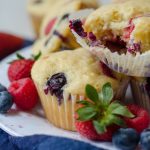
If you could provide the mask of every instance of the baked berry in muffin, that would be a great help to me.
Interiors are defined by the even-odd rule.
[[[75,130],[74,125],[74,114],[77,107],[76,100],[82,100],[85,96],[85,85],[90,84],[100,91],[104,83],[110,82],[115,92],[115,96],[119,99],[123,97],[128,81],[128,79],[122,77],[118,77],[114,74],[104,65],[100,65],[96,58],[92,55],[86,50],[82,48],[78,49],[73,51],[64,51],[60,52],[52,53],[46,56],[44,56],[35,63],[32,69],[32,78],[34,81],[38,91],[45,113],[48,120],[55,125],[61,128],[69,130]]]
[[[128,1],[122,4],[121,3],[117,4],[112,4],[104,6],[103,6],[91,14],[87,19],[85,23],[85,31],[89,33],[90,32],[91,32],[96,36],[97,40],[101,41],[102,45],[104,45],[110,49],[113,51],[115,50],[120,52],[125,52],[127,51],[132,53],[131,46],[131,44],[134,44],[139,45],[133,49],[133,53],[140,52],[138,51],[143,52],[150,49],[150,44],[149,46],[150,41],[146,41],[150,38],[150,5],[149,0],[144,1],[144,2],[140,0],[136,1],[132,0],[134,1]],[[121,46],[121,48],[118,48],[114,49],[114,46],[118,47]],[[111,45],[112,45],[112,49],[111,49]],[[144,39],[146,38],[147,40]]]
[[[88,16],[87,16],[86,20],[75,19],[70,20],[70,27],[75,35],[78,39],[79,43],[84,47],[88,49],[112,69],[119,72],[129,75],[134,76],[144,76],[150,71],[147,66],[149,65],[150,45],[150,5],[149,0],[144,1],[140,0],[135,1],[131,0],[123,3],[117,3],[113,4],[105,5],[101,7],[92,13]],[[138,59],[138,64],[137,62]]]

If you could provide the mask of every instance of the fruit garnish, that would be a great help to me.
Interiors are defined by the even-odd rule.
[[[5,113],[12,107],[13,103],[13,99],[11,95],[8,91],[0,91],[0,113]]]
[[[11,94],[13,98],[14,103],[21,109],[26,110],[30,110],[34,108],[38,102],[38,94],[35,86],[33,81],[31,80],[33,79],[27,78],[23,78],[25,79],[21,79],[17,81],[13,81],[10,85],[8,89],[8,90]]]
[[[36,55],[34,55],[30,56],[34,59],[33,60],[37,61],[41,56],[42,55],[41,51]]]
[[[131,118],[124,118],[125,121],[127,126],[131,128],[133,128],[139,133],[140,133],[145,129],[149,127],[150,120],[150,116],[148,112],[144,109],[138,106],[131,104],[132,105],[128,105],[127,107],[135,116],[136,117],[129,119]]]
[[[28,77],[32,76],[31,75],[31,70],[34,63],[34,61],[30,59],[18,59],[20,60],[16,60],[12,62],[9,66],[8,71],[8,77],[11,82],[17,80]]]
[[[131,128],[121,128],[113,135],[112,139],[112,143],[117,147],[122,150],[135,150],[139,142],[140,138],[140,136],[135,129]]]
[[[142,150],[150,150],[150,129],[148,129],[144,130],[141,134],[140,141],[140,143]]]
[[[63,88],[66,83],[67,85],[67,80],[64,73],[59,73],[55,74],[48,79],[46,85],[46,87],[44,89],[45,94],[48,94],[49,90],[51,94],[51,95],[55,95],[58,99],[58,103],[61,104],[61,99],[63,99],[63,91],[62,87]]]
[[[77,121],[83,121],[81,122],[88,121],[92,121],[94,127],[97,133],[100,134],[106,133],[109,127],[113,125],[121,126],[123,127],[126,125],[122,117],[131,118],[135,117],[134,116],[128,109],[127,107],[122,105],[119,101],[115,100],[113,100],[113,90],[110,83],[105,83],[107,84],[104,84],[101,91],[99,92],[92,86],[88,84],[85,89],[86,95],[89,100],[82,100],[76,103],[83,105],[81,106],[84,106],[80,108],[76,111],[78,115],[78,117]]]

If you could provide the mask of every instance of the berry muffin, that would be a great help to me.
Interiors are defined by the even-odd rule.
[[[99,57],[101,61],[102,61],[114,70],[128,75],[137,76],[144,76],[150,70],[145,67],[149,63],[150,47],[150,5],[149,0],[130,0],[132,1],[127,1],[123,3],[117,3],[113,4],[105,5],[101,7],[89,15],[86,19],[84,25],[81,20],[70,20],[70,26],[72,30],[76,35],[79,39],[78,40],[82,46],[86,47],[92,52]]]
[[[54,4],[55,2],[56,4],[56,0],[28,0],[28,3],[27,8],[31,18],[35,32],[37,36],[39,36],[39,32],[42,20],[43,20],[43,18],[49,9],[51,9]]]
[[[97,0],[71,0],[65,0],[61,1],[57,1],[53,7],[48,13],[44,19],[41,29],[41,35],[40,37],[44,39],[40,40],[40,43],[42,43],[40,49],[43,55],[44,54],[49,53],[55,51],[57,51],[61,49],[74,49],[79,47],[79,45],[76,41],[75,38],[69,28],[69,23],[68,18],[70,14],[70,13],[86,8],[96,8],[100,5],[99,4]],[[36,42],[34,47],[33,45],[33,53],[36,54],[39,52],[39,47],[36,51],[37,45],[39,45],[39,41],[37,44]]]
[[[77,107],[76,101],[86,99],[85,94],[85,85],[90,84],[100,91],[104,83],[110,82],[115,92],[115,97],[118,99],[123,98],[128,83],[128,79],[121,76],[116,76],[106,67],[102,64],[100,65],[96,58],[92,55],[86,50],[82,48],[72,51],[65,51],[53,53],[44,56],[35,63],[32,69],[32,78],[34,81],[38,91],[47,119],[53,124],[58,127],[68,130],[75,131],[74,122],[74,114]]]

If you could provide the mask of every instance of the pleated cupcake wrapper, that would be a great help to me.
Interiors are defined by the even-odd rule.
[[[150,91],[147,91],[146,87],[145,89],[145,85],[144,81],[143,83],[133,79],[132,81],[131,79],[131,88],[133,95],[134,99],[133,99],[135,104],[136,104],[146,109],[150,114]]]
[[[75,112],[79,106],[75,103],[78,101],[83,100],[87,100],[87,98],[85,96],[81,95],[76,95],[69,93],[65,93],[64,91],[63,97],[65,97],[61,100],[61,104],[59,104],[58,99],[54,96],[51,95],[50,92],[46,95],[44,92],[43,86],[39,85],[35,82],[36,87],[39,94],[40,99],[44,110],[45,112],[46,117],[50,123],[51,123],[60,128],[62,128],[68,130],[75,131]],[[129,77],[128,79],[123,79],[120,84],[120,86],[115,94],[115,98],[118,100],[123,100],[125,95],[126,90],[128,86],[129,81]]]
[[[44,92],[43,87],[42,87],[37,84],[36,85],[40,98],[41,102],[45,112],[45,114],[49,122],[60,128],[62,128],[68,130],[75,131],[75,112],[77,108],[76,102],[80,100],[84,100],[86,98],[83,96],[79,95],[75,95],[68,93],[64,93],[64,98],[65,99],[61,100],[61,104],[58,103],[58,99],[54,96],[53,96],[49,93],[47,96]]]
[[[150,77],[150,50],[142,54],[138,53],[135,55],[133,55],[128,52],[125,54],[119,54],[116,52],[111,52],[109,49],[102,46],[101,47],[90,45],[85,38],[80,37],[73,29],[72,32],[76,38],[77,42],[84,48],[89,50],[89,51],[95,55],[104,63],[110,68],[113,70],[123,74],[131,76],[144,77]],[[73,13],[70,17],[69,19],[71,20],[78,19],[82,19],[80,20],[86,19],[86,17],[93,11],[89,10],[82,10],[77,13]]]

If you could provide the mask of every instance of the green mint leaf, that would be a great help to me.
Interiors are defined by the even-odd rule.
[[[22,54],[16,53],[16,54],[17,58],[20,59],[24,59],[26,58],[21,55]]]
[[[98,134],[102,134],[106,132],[107,130],[105,126],[100,124],[98,121],[93,121],[93,124],[95,129]]]
[[[134,116],[128,109],[126,106],[122,106],[120,103],[120,107],[118,104],[118,107],[113,110],[112,109],[112,114],[124,116],[124,117],[133,118]]]
[[[80,100],[82,101],[77,101],[77,104],[81,104],[85,106],[94,106],[91,102],[84,100]]]
[[[76,111],[79,117],[78,120],[83,121],[87,121],[92,119],[97,113],[95,109],[96,108],[90,107],[86,106],[88,107],[84,107],[80,108]]]
[[[96,103],[100,100],[99,99],[97,91],[94,87],[88,84],[87,83],[85,90],[86,90],[86,94],[89,99]]]
[[[36,55],[32,55],[33,59],[36,61],[40,58],[42,54],[41,51]]]
[[[103,93],[101,95],[103,96],[101,96],[104,103],[109,104],[113,98],[113,91],[112,87],[110,83],[107,83],[103,85],[101,93]]]

